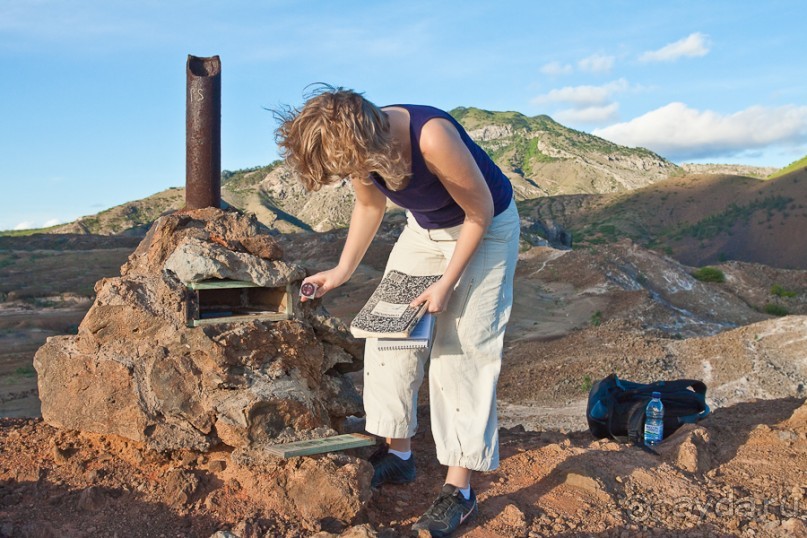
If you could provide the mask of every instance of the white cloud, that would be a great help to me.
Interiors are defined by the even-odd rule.
[[[613,94],[618,92],[627,90],[629,86],[628,82],[624,79],[620,79],[604,85],[598,86],[585,85],[577,86],[569,86],[552,90],[546,94],[535,97],[532,101],[533,104],[560,103],[568,103],[576,106],[574,108],[603,105],[607,103]]]
[[[615,57],[599,54],[595,54],[579,60],[577,64],[579,69],[582,71],[594,73],[609,73],[613,67],[615,61]]]
[[[551,76],[556,76],[570,74],[573,72],[573,67],[568,64],[562,64],[556,61],[553,61],[542,66],[540,70],[543,74]]]
[[[615,94],[635,89],[624,79],[618,79],[603,85],[597,86],[587,85],[562,87],[531,99],[531,104],[538,105],[566,104],[567,108],[550,113],[559,121],[571,124],[588,123],[586,124],[603,123],[615,120],[619,109],[619,104],[612,99]]]
[[[26,220],[17,223],[12,229],[16,231],[22,230],[26,230],[44,228],[61,224],[68,222],[68,220],[56,218],[51,218],[44,221],[44,223]]]
[[[594,134],[623,145],[645,147],[674,160],[732,155],[753,150],[783,145],[794,145],[807,142],[807,106],[790,105],[774,108],[753,106],[732,114],[724,115],[713,111],[692,109],[680,102],[674,102],[629,121],[594,130]]]
[[[553,114],[556,120],[562,123],[575,124],[585,123],[589,124],[596,123],[602,123],[614,120],[617,116],[619,108],[619,103],[611,103],[603,106],[593,106],[561,110]]]
[[[644,52],[638,59],[643,62],[665,62],[674,61],[682,57],[698,57],[705,56],[710,51],[710,41],[707,35],[697,32],[677,41],[669,44],[657,50]]]

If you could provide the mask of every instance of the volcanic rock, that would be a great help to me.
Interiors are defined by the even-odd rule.
[[[250,281],[261,286],[277,287],[290,282],[302,280],[305,276],[304,268],[286,264],[281,261],[268,261],[253,254],[234,252],[218,244],[194,238],[188,238],[176,248],[166,261],[164,268],[173,272],[182,281],[188,283],[212,278]]]
[[[345,417],[362,414],[361,400],[350,379],[342,374],[362,368],[362,345],[351,337],[343,323],[312,303],[301,304],[293,293],[290,319],[278,321],[257,320],[225,322],[192,327],[188,324],[199,312],[198,297],[187,284],[208,279],[246,280],[260,286],[295,290],[306,273],[304,267],[274,259],[282,251],[255,218],[238,212],[209,208],[160,217],[122,269],[120,277],[103,279],[96,284],[96,299],[75,335],[50,338],[34,357],[44,420],[53,426],[127,437],[157,450],[186,449],[205,451],[220,442],[237,448],[282,437],[287,440],[316,428],[338,429]]]
[[[237,449],[232,455],[233,467],[226,470],[256,502],[262,502],[267,509],[279,510],[283,513],[296,514],[306,526],[313,529],[319,526],[329,527],[322,530],[343,530],[345,526],[355,521],[372,495],[370,487],[373,469],[367,461],[342,454],[328,454],[315,457],[281,460],[267,455],[257,443],[248,448]]]

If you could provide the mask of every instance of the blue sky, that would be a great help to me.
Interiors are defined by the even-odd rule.
[[[305,85],[319,80],[360,90],[379,105],[403,102],[429,104],[447,109],[459,106],[518,111],[528,115],[547,114],[566,125],[628,145],[647,147],[676,162],[709,162],[783,166],[807,154],[807,70],[805,65],[807,5],[802,0],[649,2],[645,1],[382,1],[226,1],[0,0],[0,179],[3,195],[0,229],[39,227],[70,220],[185,183],[185,63],[188,55],[220,55],[222,63],[222,168],[231,170],[267,164],[277,158],[273,118],[264,108],[300,103]]]

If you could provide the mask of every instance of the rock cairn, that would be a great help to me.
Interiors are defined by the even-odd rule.
[[[120,277],[103,279],[96,284],[96,300],[80,325],[78,335],[51,337],[34,358],[44,421],[57,427],[122,436],[157,450],[187,449],[204,452],[222,443],[235,448],[252,448],[257,444],[320,436],[339,430],[346,417],[362,413],[361,399],[346,373],[362,368],[362,348],[341,322],[310,303],[300,304],[295,293],[292,318],[284,321],[248,321],[188,327],[188,321],[198,314],[199,304],[188,283],[209,279],[247,280],[264,287],[298,286],[306,273],[302,266],[282,262],[282,248],[255,218],[236,211],[208,208],[164,216],[158,219],[122,269]]]

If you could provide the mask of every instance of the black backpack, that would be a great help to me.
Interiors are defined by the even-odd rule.
[[[645,410],[653,392],[659,392],[664,409],[664,437],[668,436],[685,423],[694,423],[706,417],[710,411],[705,401],[706,385],[700,381],[687,379],[671,381],[660,381],[648,384],[642,384],[619,379],[616,374],[612,374],[593,385],[589,393],[586,415],[590,431],[597,438],[611,438],[621,442],[643,443],[645,416]]]

